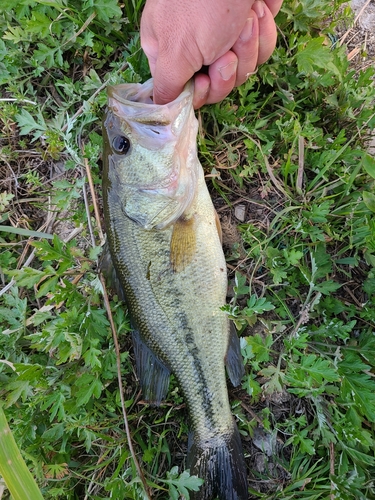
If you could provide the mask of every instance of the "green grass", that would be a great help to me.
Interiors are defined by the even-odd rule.
[[[223,222],[225,249],[230,275],[230,298],[225,308],[239,330],[246,371],[241,389],[230,390],[232,406],[242,434],[252,499],[375,499],[375,378],[375,161],[366,151],[366,142],[375,125],[374,65],[363,71],[349,67],[344,46],[332,45],[334,26],[325,20],[348,16],[347,10],[337,14],[341,1],[287,0],[278,18],[279,42],[271,60],[222,103],[200,109],[199,151],[212,196]],[[126,2],[122,11],[116,1],[74,0],[41,2],[5,0],[0,5],[0,210],[0,400],[16,442],[45,499],[159,498],[174,499],[199,486],[199,481],[183,470],[187,444],[186,414],[179,388],[173,379],[167,401],[158,409],[143,404],[134,373],[127,311],[116,295],[110,295],[110,307],[121,351],[121,373],[124,389],[124,404],[117,379],[117,356],[97,265],[102,235],[87,175],[91,177],[100,208],[101,116],[106,103],[105,84],[143,81],[149,77],[147,62],[139,46],[139,18],[143,2]],[[123,418],[125,407],[135,453],[146,482],[145,488],[131,452]],[[233,215],[238,202],[245,206],[246,218],[240,222]],[[74,240],[65,237],[77,228]]]

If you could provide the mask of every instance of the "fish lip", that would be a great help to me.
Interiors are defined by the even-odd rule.
[[[112,98],[121,103],[129,105],[130,104],[139,107],[144,107],[145,103],[130,99],[129,97],[138,95],[136,91],[132,91],[127,87],[132,84],[119,84],[114,86],[110,85],[107,88],[107,94],[109,98]],[[126,98],[116,90],[124,89]]]
[[[139,84],[141,88],[137,91],[134,90],[134,84],[128,84],[108,85],[107,90],[107,94],[109,98],[112,98],[123,104],[131,105],[136,107],[140,107],[144,108],[145,103],[156,108],[154,109],[159,109],[163,107],[172,106],[190,96],[193,97],[193,81],[189,80],[185,86],[181,94],[177,98],[170,102],[165,104],[157,104],[152,101],[153,81],[153,77],[143,84]],[[152,94],[149,96],[150,102],[145,102],[141,100],[131,99],[142,95],[146,95],[148,94]],[[129,89],[132,85],[133,90]]]

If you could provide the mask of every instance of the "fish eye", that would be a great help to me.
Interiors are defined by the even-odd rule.
[[[112,146],[115,153],[122,155],[126,154],[129,151],[130,147],[130,142],[128,138],[124,136],[115,136],[112,141]]]

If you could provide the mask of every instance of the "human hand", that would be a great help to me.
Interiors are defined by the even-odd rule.
[[[257,66],[269,58],[275,47],[277,34],[274,18],[281,6],[282,0],[233,0],[147,0],[141,20],[141,44],[149,60],[151,72],[154,78],[154,102],[162,104],[172,101],[180,94],[187,81],[194,76],[195,86],[193,105],[197,109],[203,105],[218,102],[225,98],[235,86],[241,85],[256,70]],[[201,71],[203,66],[209,67],[207,73]]]

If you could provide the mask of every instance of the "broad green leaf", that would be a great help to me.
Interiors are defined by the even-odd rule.
[[[271,271],[274,283],[277,285],[280,284],[287,279],[288,274],[287,273],[283,268],[273,268],[269,271]]]
[[[67,5],[67,0],[27,0],[27,2],[24,1],[23,3],[29,3],[33,4],[34,2],[39,4],[48,6],[55,7],[58,9],[62,9],[66,7]]]
[[[203,480],[194,475],[190,476],[190,474],[188,470],[183,471],[178,477],[178,467],[173,467],[167,475],[168,479],[162,481],[169,485],[169,491],[170,497],[177,500],[181,494],[187,499],[190,499],[189,490],[194,491],[199,491],[200,486],[203,484]]]
[[[83,406],[87,404],[91,397],[99,398],[103,390],[103,386],[100,380],[96,376],[89,373],[84,373],[76,380],[75,385],[80,388],[76,393],[77,402],[77,406]]]
[[[9,205],[11,200],[13,199],[15,195],[12,193],[8,193],[7,191],[3,191],[1,192],[0,193],[0,212],[3,212]]]
[[[371,155],[367,153],[364,153],[362,160],[363,167],[370,176],[375,179],[375,158]]]
[[[272,310],[276,307],[264,297],[260,298],[259,298],[254,294],[252,295],[251,295],[247,302],[247,306],[244,310],[245,314],[247,314],[250,316],[255,313],[256,314],[262,314],[263,312]]]
[[[100,360],[101,351],[93,347],[90,347],[83,355],[83,359],[85,360],[85,364],[92,367],[93,368],[101,368],[102,364]]]
[[[337,264],[348,265],[356,267],[358,264],[358,258],[354,257],[346,257],[339,259],[335,260],[336,265]]]
[[[247,294],[249,291],[249,286],[246,286],[246,283],[247,279],[245,275],[236,271],[235,276],[235,285],[233,288],[235,294],[239,296]]]
[[[43,117],[39,114],[38,117],[39,121],[37,122],[31,114],[26,110],[22,108],[22,111],[15,116],[15,117],[20,128],[20,135],[26,135],[32,132],[36,132],[35,137],[40,137],[41,134],[47,130],[47,126],[45,122]]]
[[[40,270],[29,267],[25,267],[24,269],[10,271],[6,274],[8,274],[14,278],[18,286],[26,287],[31,288],[39,282],[45,276],[45,272]]]
[[[301,369],[311,375],[311,377],[319,383],[321,383],[325,380],[331,382],[339,380],[339,376],[336,370],[332,365],[331,361],[327,359],[321,358],[313,354],[309,354],[301,357]]]
[[[360,464],[362,465],[375,467],[375,457],[372,455],[368,453],[367,454],[360,451],[351,447],[345,445],[344,448],[345,450],[355,462]]]
[[[34,51],[34,56],[36,61],[41,64],[45,64],[47,68],[58,67],[63,67],[63,62],[62,51],[59,46],[52,47],[47,45],[43,43],[38,43],[38,49]]]
[[[368,209],[375,213],[375,194],[371,192],[365,191],[362,192],[363,201]]]
[[[258,333],[253,336],[247,337],[247,345],[251,346],[252,350],[255,355],[256,361],[259,362],[269,361],[270,355],[270,348],[272,344],[273,340],[271,335],[268,335],[264,338],[259,335]]]
[[[42,12],[41,12],[34,8],[31,19],[27,20],[26,25],[27,31],[31,33],[38,34],[44,39],[50,36],[51,23],[51,19]],[[52,42],[53,40],[51,36]]]
[[[364,373],[351,373],[348,371],[342,376],[341,391],[342,396],[345,402],[350,405],[354,403],[357,407],[357,411],[372,422],[375,422],[375,394],[373,381],[369,376]]]
[[[329,48],[323,45],[326,38],[322,36],[308,40],[306,44],[301,44],[298,49],[298,53],[296,54],[296,58],[299,71],[308,74],[312,73],[316,68],[327,69],[327,66],[333,64],[333,57]]]
[[[19,43],[23,41],[28,39],[29,37],[25,31],[19,26],[9,26],[7,31],[5,31],[2,37],[3,39],[12,41],[15,43]]]
[[[287,259],[288,259],[290,264],[294,266],[297,266],[299,262],[302,258],[303,256],[303,252],[296,250],[295,250],[292,249],[287,252]]]
[[[55,424],[50,427],[43,433],[43,437],[46,441],[47,442],[53,442],[58,440],[63,436],[66,429],[66,425],[64,421],[61,423]]]
[[[38,288],[38,291],[36,295],[37,299],[47,295],[48,293],[53,292],[54,292],[59,279],[59,277],[57,276],[53,276],[48,279],[43,281]]]
[[[318,205],[317,204],[313,204],[310,210],[305,210],[302,212],[305,217],[310,220],[316,223],[320,223],[328,221],[326,216],[329,214],[330,210],[331,203],[327,201],[324,202]]]
[[[325,295],[328,295],[333,292],[339,289],[342,285],[332,280],[328,280],[315,285],[314,289],[320,292]]]
[[[314,441],[310,439],[306,438],[305,438],[301,436],[300,439],[300,445],[301,451],[309,454],[310,455],[314,455],[315,453]]]
[[[16,379],[9,383],[6,388],[7,389],[6,406],[9,407],[21,399],[22,402],[25,402],[28,398],[32,398],[33,394],[34,394],[32,386],[28,380],[20,380]]]
[[[252,397],[254,399],[258,398],[257,397],[262,391],[260,384],[255,380],[254,375],[250,374],[244,377],[242,385],[242,389],[246,391],[248,395]]]
[[[117,1],[118,0],[85,0],[83,6],[83,10],[89,10],[90,13],[95,11],[98,19],[108,23],[112,19],[121,18],[122,12]]]
[[[64,403],[66,399],[62,392],[62,388],[60,386],[58,391],[54,391],[50,394],[45,397],[41,403],[41,410],[49,409],[49,421],[53,422],[56,417],[57,417],[59,421],[63,420],[65,416]]]
[[[369,278],[365,280],[363,284],[363,290],[369,295],[371,295],[375,294],[375,278]]]
[[[275,392],[282,392],[284,384],[284,373],[277,367],[271,365],[259,371],[259,375],[271,379],[265,383],[262,388],[266,394],[272,394]]]

